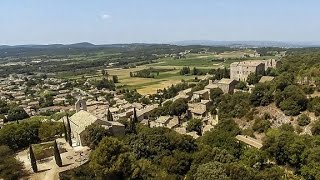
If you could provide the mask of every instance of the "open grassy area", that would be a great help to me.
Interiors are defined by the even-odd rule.
[[[178,69],[179,69],[184,66],[188,66],[191,68],[195,67],[202,68],[220,68],[229,67],[231,63],[238,61],[255,60],[265,60],[273,58],[276,58],[273,56],[249,57],[244,58],[244,55],[250,53],[254,53],[247,50],[243,50],[245,51],[225,52],[227,53],[215,54],[211,53],[205,54],[188,54],[185,58],[177,59],[170,57],[163,58],[158,60],[158,63],[154,64],[157,66],[170,67],[174,67]],[[153,65],[148,65],[151,66]]]
[[[120,83],[116,85],[124,88],[135,89],[137,89],[138,92],[142,94],[148,94],[155,93],[158,89],[162,89],[177,83],[181,82],[182,79],[187,80],[195,78],[195,76],[181,76],[179,73],[179,69],[174,70],[166,72],[161,72],[160,71],[159,76],[155,76],[155,78],[146,78],[134,77],[130,77],[130,72],[138,71],[144,69],[149,68],[149,66],[139,66],[139,67],[128,69],[108,69],[108,73],[111,75],[117,75]],[[151,67],[157,68],[161,68],[161,66],[153,66]]]
[[[184,58],[179,59],[175,59],[171,57],[164,58],[159,60],[159,63],[156,65],[163,66],[192,66],[201,67],[216,66],[217,62],[217,59],[214,54],[191,54],[189,55],[188,55]]]

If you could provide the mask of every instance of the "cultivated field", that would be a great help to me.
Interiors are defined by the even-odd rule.
[[[137,89],[138,92],[142,94],[150,94],[155,93],[158,89],[162,89],[177,83],[181,82],[182,79],[186,80],[193,79],[196,77],[194,76],[183,76],[179,75],[179,69],[182,67],[178,67],[174,70],[166,72],[160,72],[159,76],[157,76],[154,78],[146,78],[134,77],[130,77],[130,72],[138,71],[144,69],[149,68],[149,66],[139,66],[139,67],[127,69],[109,69],[107,70],[110,75],[117,75],[119,79],[120,83],[116,85],[124,88],[135,89]],[[151,67],[158,68],[163,68],[165,67],[159,66],[153,66]]]
[[[135,67],[135,68],[126,69],[120,68],[106,69],[110,75],[109,79],[113,75],[117,75],[119,80],[117,86],[121,88],[136,89],[139,93],[144,94],[150,94],[155,93],[158,89],[162,89],[177,83],[181,82],[181,80],[187,80],[194,79],[196,76],[181,76],[179,73],[180,69],[186,66],[190,67],[191,70],[195,67],[199,69],[214,69],[227,67],[228,68],[231,63],[236,61],[269,59],[273,57],[266,57],[244,58],[244,54],[254,53],[247,49],[242,51],[227,52],[219,54],[212,53],[198,54],[187,54],[184,58],[178,59],[171,57],[167,57],[159,59],[154,63]],[[134,72],[139,71],[145,69],[152,68],[159,69],[173,69],[166,72],[161,72],[153,78],[130,77],[130,72]],[[101,72],[94,71],[90,73],[83,74],[86,78],[95,79],[102,79]],[[74,79],[81,78],[83,75],[75,75],[71,76],[64,76],[64,78]]]

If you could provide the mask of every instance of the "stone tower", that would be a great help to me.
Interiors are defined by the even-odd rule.
[[[75,105],[75,109],[77,113],[78,112],[81,110],[87,111],[87,108],[86,101],[80,98],[76,101]]]

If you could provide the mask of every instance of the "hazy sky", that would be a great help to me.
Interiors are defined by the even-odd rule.
[[[0,44],[36,44],[90,42],[98,44],[111,43],[154,42],[158,43],[185,40],[258,40],[293,41],[320,41],[320,0],[315,0],[0,0]]]

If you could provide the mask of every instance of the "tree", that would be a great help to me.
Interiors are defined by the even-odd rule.
[[[113,75],[112,78],[114,83],[118,83],[119,82],[118,77],[117,75]]]
[[[135,127],[136,124],[134,118],[134,116],[132,116],[129,121],[129,132],[132,133],[136,133],[136,125]]]
[[[113,121],[113,117],[112,113],[111,113],[109,108],[108,107],[107,116],[107,121]]]
[[[175,115],[180,117],[180,116],[188,110],[188,106],[187,101],[186,99],[181,99],[183,98],[179,99],[173,102],[170,106],[170,113],[168,114],[173,115]]]
[[[313,124],[311,130],[312,134],[315,135],[320,135],[320,120],[319,120],[314,123]]]
[[[266,120],[264,119],[259,118],[255,120],[253,125],[252,128],[253,130],[259,132],[257,133],[262,133],[267,131],[271,126],[271,124],[269,120]]]
[[[67,118],[67,127],[68,141],[69,144],[72,148],[72,142],[71,131],[71,127],[68,112],[66,116]]]
[[[190,74],[190,68],[188,67],[183,67],[180,71],[180,75],[185,75]]]
[[[234,137],[238,134],[240,133],[240,129],[233,119],[220,119],[218,124],[215,127],[215,128],[210,131],[206,132],[202,137],[199,137],[199,142],[200,142],[205,145],[211,146],[212,147],[216,147],[227,150],[229,153],[236,157],[240,156],[241,148],[241,144],[238,143]]]
[[[284,175],[285,174],[283,169],[277,166],[275,166],[273,167],[264,169],[263,171],[259,172],[256,176],[257,179],[266,179],[270,180],[279,179],[283,179]]]
[[[56,138],[57,135],[61,136],[63,132],[63,127],[61,122],[48,121],[46,122],[42,122],[39,129],[39,136],[42,141],[50,141]]]
[[[281,91],[282,91],[288,86],[293,84],[294,82],[294,75],[292,73],[288,73],[286,72],[276,77],[273,84],[274,84],[275,88]]]
[[[299,116],[297,120],[297,121],[300,126],[304,126],[308,125],[311,121],[310,117],[305,114],[303,114]]]
[[[308,101],[306,97],[304,92],[298,86],[294,85],[288,85],[283,91],[279,93],[275,96],[276,99],[276,103],[280,108],[286,115],[298,115],[299,113],[307,108],[307,103]]]
[[[96,88],[100,90],[104,88],[108,89],[113,90],[115,89],[115,85],[113,81],[111,80],[109,80],[105,78],[102,78],[104,79],[95,82],[95,86],[98,87]]]
[[[134,106],[133,113],[133,123],[137,123],[138,122],[137,111],[136,113],[136,109]]]
[[[63,128],[65,141],[68,142],[68,134],[67,129],[65,125],[65,123],[63,120]]]
[[[188,172],[190,168],[192,160],[190,154],[185,152],[179,151],[174,151],[172,155],[166,156],[164,156],[161,160],[161,164],[160,162],[161,167],[165,168],[170,174],[176,174],[183,177],[185,176],[186,172]]]
[[[247,84],[245,82],[241,81],[240,82],[239,81],[235,87],[236,89],[247,90],[248,90]]]
[[[308,104],[308,110],[315,113],[316,116],[320,116],[320,97],[314,97],[316,98],[312,98],[310,102]]]
[[[196,131],[199,136],[203,135],[202,134],[202,120],[200,119],[193,119],[188,122],[186,130],[189,132],[194,131]]]
[[[227,150],[218,148],[216,147],[211,147],[207,145],[203,145],[199,147],[198,151],[196,151],[193,155],[193,160],[191,168],[187,175],[188,178],[186,179],[194,179],[190,177],[194,177],[195,174],[199,165],[211,162],[215,162],[216,161],[224,164],[226,163],[230,163],[235,161],[235,157],[228,152]]]
[[[242,165],[244,164],[236,163],[225,164],[226,168],[226,173],[229,178],[233,180],[249,180],[256,179],[255,176],[256,171],[252,168]]]
[[[195,175],[194,174],[196,180],[212,180],[214,179],[225,180],[229,179],[226,173],[226,170],[223,164],[218,162],[211,162],[203,164],[198,167],[196,172]]]
[[[23,163],[19,161],[15,158],[14,152],[7,146],[3,145],[1,145],[0,148],[0,179],[8,179],[13,180],[18,179],[22,179],[22,177],[25,173],[23,169],[24,169]]]
[[[145,105],[151,104],[151,102],[149,98],[143,97],[140,99],[140,102],[143,104],[147,104]]]
[[[60,167],[62,167],[62,162],[60,154],[56,140],[54,140],[54,156],[56,164]]]
[[[224,93],[223,92],[220,88],[213,88],[215,89],[211,89],[210,92],[210,98],[214,103],[216,105],[221,101],[221,97]]]
[[[101,74],[102,72],[102,76],[106,76],[108,80],[109,75],[108,71],[104,69],[102,69]]]
[[[273,91],[271,90],[271,86],[267,84],[263,83],[258,83],[260,84],[256,84],[255,88],[253,89],[251,95],[250,93],[250,98],[251,104],[253,104],[255,106],[266,106],[270,104],[273,100]]]
[[[105,76],[105,69],[102,69],[101,72],[102,76]]]
[[[166,170],[157,165],[150,160],[146,159],[139,159],[138,161],[134,162],[134,165],[136,168],[134,172],[131,176],[130,178],[133,179],[155,179],[159,177],[163,178],[164,179],[170,179],[170,177],[166,171]]]
[[[88,145],[90,148],[95,149],[96,147],[103,138],[112,134],[106,129],[105,128],[95,124],[92,124],[87,127],[86,127],[84,136],[83,141],[84,139],[83,143],[84,145]]]
[[[267,164],[267,159],[268,161],[267,154],[267,153],[263,151],[258,150],[254,148],[247,148],[242,154],[240,160],[241,158],[241,162],[242,162],[246,165],[252,168],[254,168],[258,170],[262,170]]]
[[[3,114],[8,112],[9,108],[8,104],[4,101],[2,100],[0,100],[0,114]]]
[[[122,142],[115,138],[109,137],[105,137],[107,138],[103,138],[98,147],[91,153],[90,158],[89,167],[93,170],[97,177],[104,179],[118,179],[118,178],[122,179],[127,176],[131,174],[131,164],[133,161],[133,156],[128,152],[128,148]]]
[[[9,146],[11,150],[17,150],[22,148],[27,147],[31,144],[38,143],[40,142],[39,134],[39,130],[41,123],[40,121],[23,121],[18,124],[14,123],[8,124],[0,129],[0,144]]]
[[[240,118],[246,115],[250,110],[250,98],[249,100],[250,94],[248,93],[241,92],[237,92],[232,95],[228,94],[223,94],[225,95],[221,96],[221,101],[218,106],[219,112],[220,117],[236,117]]]
[[[36,160],[32,147],[32,145],[30,145],[29,148],[29,154],[32,168],[34,172],[38,172],[37,164]]]
[[[11,108],[8,112],[8,115],[6,119],[8,121],[12,121],[21,120],[29,117],[29,116],[25,111],[23,108],[19,107],[13,107],[15,108]]]
[[[196,67],[194,67],[192,73],[194,75],[198,75],[199,71]]]
[[[247,82],[249,85],[256,84],[259,82],[260,78],[256,73],[250,73],[247,78]]]

